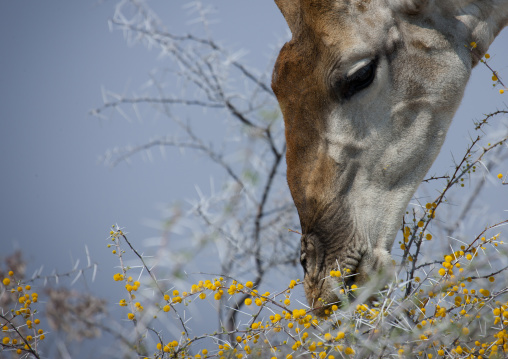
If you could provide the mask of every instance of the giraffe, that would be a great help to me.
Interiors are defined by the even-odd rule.
[[[439,152],[454,114],[461,100],[472,69],[486,52],[493,40],[508,23],[508,0],[275,0],[292,33],[292,39],[282,47],[274,68],[272,84],[284,118],[287,147],[287,180],[301,223],[301,261],[304,271],[304,289],[308,301],[318,315],[324,312],[324,303],[337,302],[337,280],[328,274],[338,266],[355,274],[347,284],[360,284],[391,266],[390,252],[406,206]],[[473,51],[467,44],[477,43]]]

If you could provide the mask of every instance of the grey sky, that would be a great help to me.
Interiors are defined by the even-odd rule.
[[[156,51],[149,51],[140,46],[128,47],[120,31],[109,32],[107,21],[113,14],[115,2],[94,5],[90,2],[49,1],[45,2],[2,2],[0,6],[2,51],[0,81],[2,117],[1,125],[2,205],[3,249],[7,251],[19,247],[31,247],[26,253],[39,257],[33,261],[63,270],[70,264],[70,253],[79,254],[86,242],[97,261],[104,258],[103,240],[111,224],[117,222],[127,227],[133,235],[144,237],[158,234],[141,224],[144,219],[160,219],[159,206],[195,196],[194,182],[189,179],[198,177],[191,154],[183,162],[177,153],[165,161],[159,158],[154,164],[135,160],[131,167],[124,164],[112,169],[98,163],[98,157],[111,147],[142,143],[152,136],[163,133],[165,125],[147,118],[144,123],[130,123],[115,115],[111,121],[100,121],[88,115],[89,110],[102,104],[101,87],[119,92],[131,93],[147,80],[149,71],[158,64]],[[278,25],[265,26],[252,34],[257,25],[254,19],[235,20],[231,14],[239,14],[248,1],[237,1],[234,9],[223,8],[216,17],[221,20],[213,29],[217,28],[217,37],[238,48],[250,50],[253,64],[264,68],[271,53],[269,44],[285,34],[284,24],[279,18]],[[192,25],[182,28],[191,18],[182,7],[183,1],[176,1],[168,5],[154,4],[155,9],[162,8],[160,15],[173,31],[192,32]],[[278,18],[277,10],[269,0],[249,8],[249,14],[268,12],[270,18]],[[257,39],[253,47],[241,38],[241,32]],[[208,173],[201,173],[202,183],[207,183]],[[248,21],[250,26],[242,29],[239,23]]]

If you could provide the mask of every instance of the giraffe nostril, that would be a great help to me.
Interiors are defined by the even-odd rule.
[[[303,256],[300,260],[300,262],[303,268],[304,274],[305,277],[307,274],[307,259],[304,257]]]

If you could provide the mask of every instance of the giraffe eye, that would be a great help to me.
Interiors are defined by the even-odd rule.
[[[377,65],[377,59],[374,59],[364,66],[357,70],[353,74],[347,75],[343,81],[342,94],[345,99],[349,99],[357,93],[366,88],[372,83],[375,78]]]

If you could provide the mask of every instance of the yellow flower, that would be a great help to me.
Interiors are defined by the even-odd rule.
[[[504,89],[500,89],[499,92],[500,94],[504,94]]]
[[[253,283],[250,281],[249,281],[245,283],[245,286],[249,288],[252,288],[253,287]]]
[[[480,289],[479,291],[482,295],[487,296],[491,295],[490,294],[490,291],[484,289]]]
[[[170,311],[170,306],[169,305],[165,305],[163,308],[163,311],[166,312]]]
[[[346,355],[350,355],[355,354],[355,352],[352,348],[348,347],[347,347],[344,352]]]
[[[332,270],[330,273],[330,276],[333,277],[337,277],[337,278],[341,277],[341,273],[338,269],[337,271]]]
[[[3,280],[3,284],[6,286],[8,286],[10,284],[11,280],[8,278],[4,278]]]
[[[177,296],[172,299],[173,303],[180,303],[182,302],[182,298],[178,296]]]
[[[206,297],[206,293],[202,292],[201,294],[200,292],[199,298],[201,299],[205,299]]]
[[[132,313],[128,313],[128,315],[127,315],[129,320],[133,320],[135,317],[136,316]]]
[[[497,176],[498,179],[502,179],[503,178],[503,174],[501,173],[500,172]]]

